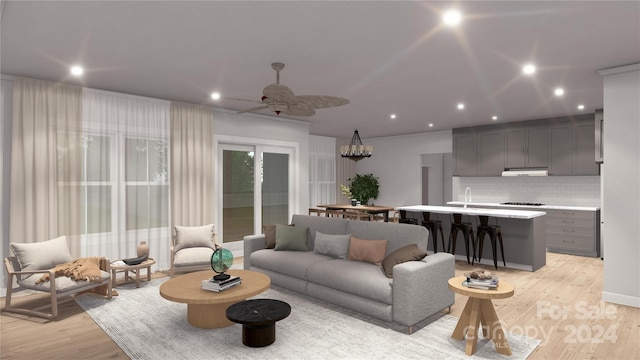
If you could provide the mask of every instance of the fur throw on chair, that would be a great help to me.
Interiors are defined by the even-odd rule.
[[[55,277],[65,276],[70,278],[75,281],[80,281],[80,280],[96,282],[101,282],[102,280],[100,268],[100,257],[85,257],[83,258],[79,258],[69,263],[60,264],[51,269],[55,272]],[[35,282],[38,284],[43,283],[50,280],[50,274],[44,274],[40,279]]]

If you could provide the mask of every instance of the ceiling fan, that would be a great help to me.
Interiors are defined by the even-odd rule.
[[[279,73],[284,67],[284,63],[272,63],[271,66],[277,72],[276,83],[266,86],[263,90],[263,95],[260,102],[264,105],[237,112],[240,113],[253,112],[264,109],[268,109],[279,115],[280,113],[293,116],[311,116],[315,114],[315,109],[319,109],[339,106],[348,104],[349,100],[339,97],[320,95],[295,95],[287,86],[279,84]]]

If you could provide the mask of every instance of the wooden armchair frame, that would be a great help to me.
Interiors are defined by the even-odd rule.
[[[60,291],[55,288],[56,280],[54,271],[49,269],[45,270],[40,270],[22,271],[21,267],[16,257],[7,257],[4,260],[8,275],[7,282],[6,298],[4,311],[49,319],[54,319],[59,315],[58,304],[71,300],[80,295],[87,294],[86,290],[89,290],[101,286],[105,286],[107,290],[107,295],[94,294],[108,299],[112,299],[112,284],[110,276],[101,282],[87,282],[85,286],[74,287],[64,291]],[[36,274],[46,274],[47,272],[50,276],[50,285],[48,291],[44,290],[22,287],[22,288],[36,291],[49,293],[50,297],[50,304],[38,307],[34,309],[29,309],[12,306],[13,281],[14,277],[19,281],[25,276]],[[101,258],[100,263],[100,269],[110,274],[110,263],[108,258]],[[50,307],[52,312],[45,312],[39,310],[46,307]],[[64,298],[63,302],[58,300]]]

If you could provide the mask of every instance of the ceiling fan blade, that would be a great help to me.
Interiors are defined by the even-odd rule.
[[[268,109],[268,106],[261,106],[252,108],[246,110],[238,111],[237,114],[251,112],[253,112],[264,109]]]
[[[319,109],[339,106],[348,104],[351,102],[346,99],[338,97],[321,95],[301,95],[296,97],[305,101],[310,104],[311,107],[315,109]]]
[[[240,101],[251,102],[258,103],[262,103],[261,101],[248,99],[236,98],[227,97],[223,97],[222,99],[227,100]]]
[[[311,116],[315,114],[315,111],[308,103],[304,102],[300,102],[292,105],[291,104],[287,110],[283,110],[282,113],[287,115],[294,116]]]

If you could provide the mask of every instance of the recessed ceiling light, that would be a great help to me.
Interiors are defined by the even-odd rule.
[[[396,114],[391,114],[390,117],[392,119],[396,119]]]
[[[70,70],[71,74],[75,76],[80,76],[82,75],[84,71],[82,67],[78,65],[75,65],[70,68]]]
[[[536,68],[534,64],[528,63],[523,66],[522,71],[525,75],[531,75],[535,73],[536,72]]]
[[[461,13],[457,10],[453,9],[450,9],[445,12],[442,17],[442,21],[448,26],[455,26],[459,24],[460,24],[462,17]]]
[[[219,92],[214,92],[211,94],[211,98],[214,100],[219,100],[221,96]]]
[[[564,89],[559,87],[554,90],[554,94],[557,96],[563,96],[564,94]]]
[[[578,110],[584,110],[585,106],[583,104],[579,104],[577,107]]]
[[[433,123],[429,123],[428,125],[429,127],[433,127],[435,125]]]
[[[459,110],[463,110],[465,107],[466,106],[462,103],[459,103],[458,102],[457,107]]]
[[[496,121],[498,118],[497,116],[492,116],[492,120]]]

